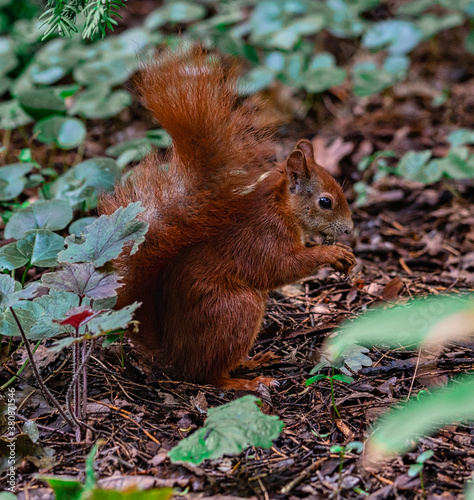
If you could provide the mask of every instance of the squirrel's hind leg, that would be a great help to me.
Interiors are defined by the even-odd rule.
[[[266,294],[248,289],[225,289],[221,286],[217,291],[211,286],[206,287],[207,293],[198,299],[194,296],[192,307],[186,307],[182,301],[179,316],[181,326],[186,325],[186,335],[181,335],[187,342],[179,342],[175,335],[167,338],[173,344],[168,351],[173,354],[172,363],[176,372],[181,374],[191,381],[230,388],[232,384],[229,375],[230,371],[240,365],[248,354],[259,332],[264,313]],[[243,388],[250,380],[234,384],[234,388]],[[165,339],[164,346],[165,352],[167,347]]]

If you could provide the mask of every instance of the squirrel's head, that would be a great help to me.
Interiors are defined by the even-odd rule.
[[[325,169],[316,163],[312,144],[307,140],[301,140],[286,160],[286,173],[288,181],[289,197],[292,208],[304,233],[310,236],[323,236],[325,243],[332,243],[336,238],[345,233],[351,233],[353,229],[353,224],[349,207],[347,201],[339,184]]]

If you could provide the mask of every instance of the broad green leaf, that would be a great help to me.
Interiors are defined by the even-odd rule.
[[[113,273],[105,273],[97,271],[93,264],[87,263],[81,264],[72,264],[59,271],[52,273],[47,273],[42,276],[42,283],[49,288],[57,290],[72,292],[80,296],[86,296],[92,299],[101,299],[116,296],[116,289],[122,285],[118,282],[119,276]]]
[[[128,80],[130,76],[136,69],[138,62],[135,54],[132,56],[120,56],[116,58],[110,57],[104,60],[88,61],[77,66],[73,72],[75,81],[85,85],[106,84],[111,87],[122,83]]]
[[[288,50],[294,47],[295,44],[305,35],[315,34],[322,30],[326,24],[326,20],[324,16],[317,14],[303,17],[295,20],[280,30],[276,31],[274,35],[270,37],[268,44],[273,47]]]
[[[346,74],[343,69],[335,66],[316,69],[314,69],[307,73],[306,74],[306,80],[304,86],[307,91],[313,93],[320,93],[328,89],[333,86],[341,84],[345,80]]]
[[[404,54],[409,52],[418,45],[422,38],[423,34],[412,22],[394,19],[377,22],[367,30],[362,40],[362,46],[371,49],[387,49],[392,54]]]
[[[0,493],[0,500],[17,500],[17,496],[12,493],[5,491],[1,492]]]
[[[29,336],[32,326],[43,313],[42,307],[33,301],[21,301],[14,304],[13,308],[25,334]],[[0,331],[2,335],[9,336],[20,336],[20,331],[16,322],[10,310],[6,309],[0,316]]]
[[[91,332],[95,334],[114,330],[125,329],[133,318],[133,313],[140,307],[141,303],[135,301],[134,303],[121,309],[103,314],[92,319],[88,325]]]
[[[346,349],[344,356],[344,364],[349,367],[352,372],[356,373],[361,370],[363,366],[372,366],[372,361],[365,353],[369,353],[369,349],[365,347],[355,344]],[[345,375],[349,375],[348,371]]]
[[[407,16],[416,16],[420,14],[433,5],[437,2],[434,0],[411,0],[413,1],[401,5],[397,7],[396,12],[398,15]]]
[[[208,416],[204,426],[182,441],[167,454],[173,462],[189,462],[198,464],[207,459],[216,459],[225,454],[230,455],[238,454],[251,445],[266,448],[272,447],[272,441],[278,437],[283,427],[283,422],[276,416],[264,415],[258,408],[259,400],[253,396],[248,395],[239,399],[216,408],[209,409]]]
[[[322,374],[318,374],[314,376],[309,378],[310,379],[306,380],[305,385],[307,386],[311,385],[316,382],[325,379],[329,379],[330,377],[326,375]]]
[[[121,252],[126,242],[133,241],[131,254],[136,252],[140,243],[144,242],[144,237],[149,225],[135,217],[144,210],[137,201],[124,208],[119,208],[110,216],[102,215],[84,230],[83,241],[76,243],[74,234],[66,238],[67,249],[61,252],[59,256],[60,262],[66,263],[91,262],[98,268],[107,262],[116,258]]]
[[[14,99],[0,103],[0,129],[5,130],[11,130],[25,125],[32,122],[33,118],[26,114],[20,105],[17,99]]]
[[[55,144],[62,149],[71,149],[80,145],[84,140],[86,136],[86,128],[79,119],[60,116],[51,116],[38,121],[34,126],[33,131],[38,141],[48,144]]]
[[[124,90],[118,90],[113,92],[108,84],[97,84],[86,90],[77,96],[72,107],[69,111],[70,115],[78,114],[89,119],[100,119],[109,118],[114,116],[131,104],[131,97],[130,93]]]
[[[17,163],[1,167],[0,168],[0,201],[6,201],[14,199],[23,191],[26,181],[25,174],[29,173],[36,165],[32,163]]]
[[[461,128],[450,133],[447,139],[453,148],[454,147],[461,146],[467,144],[474,144],[474,130],[467,129]]]
[[[36,119],[40,119],[51,115],[64,114],[66,110],[65,98],[71,96],[81,88],[77,85],[64,86],[35,89],[29,89],[18,93],[18,99],[20,104],[27,113]]]
[[[52,231],[60,230],[67,226],[72,219],[73,215],[71,207],[67,202],[60,200],[39,200],[33,204],[20,210],[13,214],[6,226],[5,231],[5,238],[13,238],[18,240],[24,236],[27,231],[35,229],[48,229]]]
[[[354,92],[357,96],[364,97],[381,91],[393,84],[396,80],[395,76],[371,63],[362,63],[354,67],[353,70],[352,76],[354,84]]]
[[[468,154],[467,149],[459,147],[458,148],[449,150],[447,157],[430,162],[430,164],[435,164],[439,172],[453,179],[467,179],[474,178],[474,161],[466,161]],[[459,150],[464,149],[465,154]]]
[[[24,288],[21,287],[21,284],[8,275],[4,274],[0,274],[0,308],[6,308],[12,306],[21,300],[30,299],[34,297],[37,293],[40,285],[38,282],[31,284]]]
[[[452,381],[445,387],[433,390],[421,399],[413,398],[407,403],[391,411],[375,424],[375,429],[368,441],[366,448],[369,460],[379,460],[392,455],[403,453],[411,448],[411,443],[422,437],[433,434],[439,429],[456,421],[472,420],[474,416],[474,375],[470,375],[462,377],[458,377]]]
[[[113,159],[97,157],[83,162],[70,169],[62,175],[50,186],[49,197],[68,201],[73,208],[78,208],[82,202],[86,201],[91,208],[95,208],[97,204],[97,195],[101,192],[111,191],[121,174],[121,170]]]
[[[17,242],[17,247],[20,252],[26,256],[32,265],[40,267],[52,267],[58,265],[57,260],[58,253],[64,248],[64,237],[45,229],[39,229],[26,232],[24,237]]]
[[[18,248],[17,242],[13,242],[2,247],[0,247],[0,268],[6,269],[10,271],[21,267],[28,263],[29,257],[20,251]]]
[[[404,306],[397,306],[390,309],[375,308],[351,322],[346,323],[340,333],[327,341],[327,346],[330,356],[334,359],[344,354],[349,347],[356,343],[361,345],[370,346],[374,345],[391,347],[410,346],[424,344],[433,344],[438,346],[447,340],[446,335],[452,339],[463,338],[470,333],[474,333],[474,295],[460,297],[450,296],[432,297],[414,300],[411,304]]]

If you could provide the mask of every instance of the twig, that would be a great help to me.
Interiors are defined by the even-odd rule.
[[[56,408],[60,414],[68,424],[74,427],[73,422],[68,417],[61,407],[59,403],[56,399],[52,394],[44,383],[34,360],[34,355],[31,349],[31,347],[21,324],[12,306],[9,308],[18,327],[23,341],[27,350],[28,355],[34,373],[37,381],[43,393],[51,402]]]

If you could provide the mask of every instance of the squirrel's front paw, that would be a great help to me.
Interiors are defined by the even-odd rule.
[[[355,257],[352,252],[349,248],[342,245],[333,245],[332,247],[334,260],[330,264],[333,269],[338,272],[341,272],[345,274],[349,274],[357,262]]]

